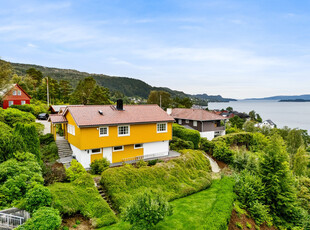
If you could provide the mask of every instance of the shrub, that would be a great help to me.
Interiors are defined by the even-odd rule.
[[[231,163],[233,159],[233,151],[227,146],[225,142],[221,142],[219,141],[215,143],[213,151],[213,156],[218,160],[220,160],[226,163]]]
[[[153,166],[157,164],[158,163],[158,159],[153,159],[155,160],[150,160],[146,163],[148,163],[148,166]]]
[[[93,161],[90,165],[91,170],[90,170],[92,174],[96,174],[99,175],[104,171],[109,168],[110,162],[105,158],[104,158],[97,160]]]
[[[206,138],[201,138],[200,146],[200,150],[201,149],[206,152],[209,153],[211,153],[212,154],[214,146],[215,145],[214,142],[210,141]]]
[[[110,168],[103,172],[100,183],[107,189],[107,195],[109,195],[115,205],[116,208],[124,207],[132,198],[136,194],[151,188],[154,192],[161,191],[163,194],[169,201],[178,198],[185,196],[209,187],[211,183],[210,168],[210,164],[202,151],[194,150],[183,150],[181,156],[162,164],[157,164],[152,167],[143,167],[138,169],[133,167],[124,167]]]
[[[50,207],[41,207],[41,208],[34,212],[33,216],[29,219],[22,225],[17,228],[17,230],[34,230],[32,229],[41,230],[55,230],[59,228],[61,224],[62,221],[60,216],[58,210],[54,209]]]
[[[149,164],[142,159],[141,159],[137,162],[136,163],[136,167],[139,168],[144,167],[148,165]]]
[[[187,141],[191,141],[194,145],[194,148],[197,149],[200,141],[200,134],[198,131],[184,128],[183,126],[177,124],[173,124],[173,136],[175,136],[182,139]]]
[[[242,170],[246,169],[254,173],[258,172],[258,158],[254,153],[244,150],[246,149],[242,149],[240,150],[234,151],[232,166],[238,171],[242,171]]]
[[[248,206],[246,207],[250,207],[253,202],[256,201],[262,201],[264,198],[264,186],[260,177],[256,175],[251,174],[249,171],[245,170],[240,173],[240,174],[235,176],[235,180],[236,182],[234,192],[238,195],[238,199],[242,204]]]
[[[47,188],[42,185],[38,184],[39,185],[36,185],[26,193],[26,210],[32,212],[35,210],[39,209],[41,207],[46,206],[50,206],[52,201],[52,198],[51,193],[48,188]]]
[[[39,103],[41,104],[36,103],[38,104],[30,104],[18,105],[14,105],[9,108],[15,108],[25,112],[28,112],[32,114],[36,117],[41,113],[46,113],[47,111],[47,106],[44,104]]]
[[[18,123],[25,123],[23,124],[35,122],[35,116],[34,116],[30,113],[21,111],[17,109],[11,108],[7,108],[9,109],[3,110],[2,109],[1,116],[0,120],[7,124],[11,127],[13,127]]]
[[[76,220],[76,224],[78,225],[82,223],[78,220]]]
[[[106,201],[101,197],[97,189],[94,184],[92,177],[86,173],[81,176],[73,182],[69,183],[54,183],[48,187],[51,192],[53,197],[52,206],[60,211],[61,214],[64,215],[71,216],[75,214],[81,214],[86,217],[91,219],[92,225],[95,227],[100,227],[112,224],[116,222],[116,218],[113,212],[110,208]]]
[[[74,181],[76,179],[80,176],[87,173],[85,169],[77,160],[73,159],[71,162],[71,166],[70,167],[66,169],[66,174],[68,178],[70,181]]]
[[[246,222],[246,227],[249,229],[253,228],[252,227],[252,225],[248,222]]]
[[[264,205],[258,201],[257,200],[253,202],[249,208],[249,210],[251,214],[255,220],[256,224],[259,225],[260,225],[265,222],[272,222],[272,219],[270,215],[269,216],[269,211],[268,207]]]
[[[41,149],[41,159],[45,162],[55,162],[59,157],[58,152],[58,148],[55,142],[51,142],[50,144],[42,146]]]
[[[34,155],[30,153],[21,153],[17,152],[12,156],[14,157],[0,164],[0,206],[4,206],[11,203],[12,201],[17,200],[23,198],[27,191],[31,188],[38,183],[43,184],[43,180],[41,172],[41,168],[36,160]]]
[[[45,165],[44,176],[44,180],[46,185],[48,185],[57,182],[62,182],[66,180],[66,173],[64,165],[61,163],[57,163],[57,162],[53,164],[52,165],[48,164]]]
[[[241,223],[239,222],[237,222],[234,224],[238,227],[236,228],[243,229],[243,227]]]
[[[168,202],[163,196],[158,194],[154,194],[151,192],[145,192],[145,193],[137,195],[134,199],[125,210],[123,215],[123,219],[131,224],[133,229],[149,229],[155,226],[158,222],[162,220],[167,216],[172,215],[172,207]]]
[[[40,135],[40,144],[43,145],[47,145],[51,143],[52,142],[54,142],[54,135],[50,133],[44,135]]]
[[[194,145],[193,142],[184,140],[180,138],[173,136],[173,138],[170,142],[170,148],[171,150],[175,150],[178,151],[176,150],[189,149],[194,149]]]

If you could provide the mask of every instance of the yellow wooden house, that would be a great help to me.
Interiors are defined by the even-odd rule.
[[[91,162],[97,159],[106,158],[112,163],[123,162],[133,160],[141,157],[146,158],[150,158],[168,155],[169,151],[169,142],[172,138],[172,124],[175,120],[157,105],[122,105],[122,101],[118,101],[117,105],[68,105],[62,114],[53,115],[50,117],[52,133],[56,136],[55,124],[62,124],[65,138],[69,143],[73,152],[73,156],[87,169]]]

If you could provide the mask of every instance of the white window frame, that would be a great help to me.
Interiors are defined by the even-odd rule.
[[[70,124],[68,124],[67,130],[67,134],[68,133],[72,135],[75,135],[75,126]]]
[[[102,152],[101,149],[101,148],[96,148],[98,149],[94,149],[90,150],[92,151],[92,154],[98,154]],[[99,149],[99,152],[93,152],[94,150],[98,150]]]
[[[157,123],[156,128],[157,126],[157,133],[166,133],[168,130],[167,122],[163,122],[161,123]],[[166,128],[164,129],[166,130],[159,130],[159,126],[162,125],[164,124]]]
[[[118,134],[119,138],[121,136],[130,136],[130,125],[121,125],[119,126],[118,127]],[[128,133],[126,134],[120,134],[120,128],[122,127],[128,127]]]
[[[17,91],[15,90],[13,90],[13,95],[17,95]]]
[[[18,90],[17,92],[17,96],[18,94],[20,97],[21,93],[21,90]]]
[[[27,104],[26,103],[26,101],[21,101],[21,105]]]
[[[189,120],[185,120],[185,123],[189,123]]]
[[[182,123],[182,119],[179,119],[178,122],[179,125],[183,124]]]
[[[193,126],[197,127],[197,121],[193,121]]]
[[[139,149],[143,148],[143,144],[134,144],[134,149]],[[136,147],[136,145],[142,145],[140,147]]]
[[[123,145],[121,146],[114,146],[113,148],[113,152],[124,151],[124,146]],[[115,150],[115,147],[122,147],[122,149]]]
[[[101,126],[103,127],[99,127],[99,137],[109,136],[109,127],[107,126]],[[100,130],[103,129],[105,129],[106,127],[107,133],[105,134],[100,134]]]
[[[14,101],[9,101],[8,104],[9,107],[13,105],[14,105]]]

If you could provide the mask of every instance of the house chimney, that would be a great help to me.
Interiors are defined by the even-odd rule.
[[[122,111],[123,109],[123,100],[122,99],[118,99],[117,102],[117,104],[116,109]]]
[[[167,111],[166,111],[168,115],[171,115],[172,111],[172,108],[167,108]]]

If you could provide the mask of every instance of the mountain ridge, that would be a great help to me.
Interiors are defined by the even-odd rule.
[[[244,100],[295,100],[299,99],[304,100],[310,100],[310,94],[304,94],[300,95],[281,95],[268,97],[260,98],[251,98],[241,99]]]
[[[108,88],[112,91],[118,91],[129,97],[139,97],[147,99],[150,91],[155,90],[162,90],[170,93],[172,97],[189,97],[198,99],[203,100],[207,100],[211,102],[222,102],[226,101],[235,100],[230,98],[224,98],[220,95],[215,95],[200,94],[194,95],[188,94],[182,91],[175,90],[165,87],[152,86],[145,82],[141,80],[129,77],[111,76],[104,74],[99,74],[93,73],[83,72],[73,69],[64,69],[53,67],[47,67],[39,65],[34,64],[30,64],[16,63],[10,62],[13,68],[13,72],[19,75],[25,75],[28,68],[34,68],[41,71],[45,76],[49,76],[57,80],[69,80],[74,88],[78,83],[78,81],[86,77],[93,77],[97,82],[100,85]]]

